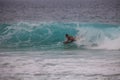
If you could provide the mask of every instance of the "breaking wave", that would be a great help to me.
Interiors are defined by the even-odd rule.
[[[72,22],[66,23],[54,22],[44,23],[46,22],[39,23],[35,23],[19,22],[21,23],[9,24],[0,24],[0,48],[26,48],[24,47],[30,48],[37,47],[40,49],[58,49],[69,48],[86,49],[104,49],[115,50],[119,50],[120,48],[120,26],[118,25],[109,24],[93,23],[78,23]],[[73,43],[66,45],[63,44],[64,39],[65,41],[65,36],[63,36],[67,33],[73,36],[76,36],[77,41],[76,41]]]

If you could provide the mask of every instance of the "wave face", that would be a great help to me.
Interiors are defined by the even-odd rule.
[[[0,48],[36,48],[36,47],[40,49],[62,49],[66,48],[89,49],[107,49],[111,50],[114,49],[116,50],[120,49],[120,44],[119,46],[120,38],[120,29],[119,25],[107,24],[100,24],[96,23],[92,24],[93,23],[76,23],[72,22],[66,23],[59,23],[55,22],[47,23],[31,23],[19,22],[21,23],[11,24],[0,24]],[[63,43],[64,39],[65,41],[65,36],[63,36],[67,33],[73,36],[76,36],[77,41],[71,44],[65,45]]]

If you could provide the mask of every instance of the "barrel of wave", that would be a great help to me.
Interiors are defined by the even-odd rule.
[[[78,32],[75,30],[76,24],[74,23],[54,23],[56,22],[50,23],[38,23],[36,24],[23,22],[22,23],[18,23],[7,25],[3,27],[3,25],[0,26],[2,26],[0,34],[0,37],[1,45],[4,45],[4,47],[13,47],[13,46],[17,47],[24,46],[22,47],[26,46],[28,47],[35,46],[48,45],[57,44],[63,41],[64,39],[64,35],[65,33],[69,33],[74,35]]]

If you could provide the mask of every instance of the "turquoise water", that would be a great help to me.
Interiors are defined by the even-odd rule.
[[[15,49],[26,48],[35,48],[41,50],[49,50],[58,49],[56,50],[67,49],[102,49],[119,50],[120,48],[120,47],[118,44],[120,40],[120,26],[116,24],[111,24],[93,23],[89,23],[67,22],[61,23],[63,22],[54,22],[44,23],[46,22],[37,23],[19,22],[20,23],[8,24],[0,24],[0,48],[4,49],[17,48]],[[64,45],[63,42],[65,40],[65,36],[63,36],[67,33],[77,38],[77,41],[74,41],[76,42],[66,45]]]

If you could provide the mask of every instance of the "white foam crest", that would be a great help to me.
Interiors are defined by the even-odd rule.
[[[119,50],[120,48],[120,43],[119,45],[120,40],[120,37],[115,39],[111,39],[106,37],[104,41],[96,47],[93,48],[96,49],[101,49],[114,50]]]
[[[80,34],[81,28],[77,27],[79,28],[76,28],[78,31],[76,38],[76,44],[79,46],[83,44],[84,44],[84,40],[85,40],[83,37],[83,36],[86,32],[87,31],[83,31],[81,35],[81,32]]]
[[[35,28],[39,26],[41,24],[29,23],[25,22],[22,22],[15,24],[8,27],[8,30],[15,30],[16,32],[21,31],[23,31],[32,32]]]
[[[89,47],[93,45],[98,44],[101,40],[102,42],[102,40],[105,35],[104,36],[103,31],[97,29],[90,27],[92,28],[87,27],[85,28],[83,27],[79,28],[80,27],[76,28],[78,31],[76,38],[76,44],[79,46],[83,45]]]
[[[116,31],[116,33],[110,32],[103,30],[102,30],[92,27],[88,28],[90,27],[79,27],[77,28],[76,28],[78,32],[76,38],[76,42],[75,42],[79,48],[80,47],[83,46],[88,49],[98,49],[113,50],[120,50],[120,46],[119,41],[120,43],[120,37],[117,33],[119,32],[119,30],[115,29]]]

